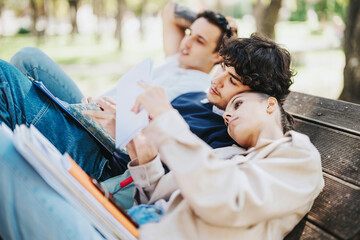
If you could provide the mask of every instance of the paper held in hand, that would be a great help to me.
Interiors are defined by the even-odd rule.
[[[116,88],[116,135],[116,147],[121,149],[125,147],[138,132],[148,125],[149,120],[147,111],[143,108],[138,114],[134,114],[131,110],[133,106],[138,95],[145,91],[139,86],[137,82],[150,83],[152,77],[152,73],[153,61],[149,58],[141,62],[124,74],[118,82]]]

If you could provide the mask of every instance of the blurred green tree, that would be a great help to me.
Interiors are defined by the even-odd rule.
[[[360,0],[350,0],[349,2],[347,14],[346,19],[346,25],[344,41],[344,51],[346,60],[346,64],[344,70],[344,88],[340,97],[340,99],[357,103],[360,103]]]
[[[312,8],[317,14],[320,21],[331,21],[333,16],[336,15],[341,17],[344,22],[345,20],[346,12],[346,8],[348,4],[348,0],[291,0],[295,1],[296,8],[292,12],[289,21],[307,21],[307,11]]]
[[[41,31],[37,28],[37,23],[39,18],[43,13],[44,15],[44,0],[30,0],[31,16],[32,21],[32,25],[31,29],[32,33],[38,37],[41,35]]]
[[[72,28],[71,34],[75,34],[79,32],[78,30],[77,21],[77,14],[79,6],[80,0],[68,0],[68,2],[70,9],[70,16]]]
[[[107,10],[107,3],[109,3],[109,1],[99,0],[92,0],[91,2],[94,15],[96,15],[97,19],[97,22],[98,26],[96,32],[95,37],[98,42],[100,41],[102,32],[101,25],[102,19],[105,18],[108,13],[106,10]]]
[[[145,32],[144,26],[144,22],[147,9],[147,5],[149,1],[150,0],[130,0],[132,1],[127,1],[127,5],[129,9],[131,9],[139,20],[140,26],[139,28],[140,34],[141,39],[144,39],[144,30]]]
[[[165,5],[167,1],[168,0],[127,0],[126,3],[128,9],[132,11],[139,20],[140,24],[140,29],[139,27],[140,32],[140,36],[143,40],[144,39],[145,31],[145,25],[144,23],[146,18],[150,15],[159,12]]]
[[[303,0],[296,0],[296,6],[295,11],[292,11],[291,15],[289,20],[292,21],[306,21],[307,19],[307,1]]]
[[[346,11],[346,7],[348,3],[348,0],[316,0],[312,5],[315,11],[318,15],[320,21],[326,21],[331,20],[334,14],[340,16],[344,21],[345,19]]]
[[[0,18],[1,20],[3,10],[5,6],[5,0],[0,0]],[[0,37],[2,37],[2,32],[0,32]],[[3,29],[3,26],[0,25],[0,28]],[[0,23],[1,25],[2,23],[3,22]]]
[[[116,5],[117,12],[116,10],[116,15],[115,20],[116,18],[116,24],[115,37],[118,41],[118,45],[120,50],[122,47],[122,21],[124,14],[126,10],[126,4],[125,0],[116,0],[117,4]]]

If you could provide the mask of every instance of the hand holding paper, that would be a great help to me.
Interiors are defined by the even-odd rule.
[[[164,88],[152,86],[148,84],[151,80],[152,70],[152,60],[147,59],[134,67],[129,71],[118,81],[116,89],[116,102],[106,97],[102,97],[91,101],[94,101],[104,110],[99,112],[91,111],[85,111],[84,114],[89,116],[101,124],[112,137],[116,136],[116,147],[124,148],[135,136],[139,132],[148,124],[149,118],[148,111],[150,114],[150,118],[154,118],[173,107],[169,104]],[[114,117],[116,111],[116,124]]]
[[[143,88],[146,91],[138,96],[132,109],[133,112],[137,113],[141,110],[141,106],[145,108],[149,114],[150,118],[153,119],[165,112],[171,109],[172,109],[172,107],[167,98],[165,90],[161,87],[157,87],[153,86],[143,83],[140,82],[137,84]]]

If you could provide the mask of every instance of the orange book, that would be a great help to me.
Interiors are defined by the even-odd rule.
[[[95,197],[113,216],[135,237],[138,238],[139,234],[138,230],[134,224],[106,197],[104,195],[94,184],[92,180],[68,154],[67,155],[71,165],[69,172],[75,179]]]

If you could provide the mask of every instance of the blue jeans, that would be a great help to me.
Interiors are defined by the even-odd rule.
[[[63,198],[48,185],[15,149],[10,138],[0,130],[0,229],[0,235],[4,240],[13,239],[65,239],[104,239],[102,235],[96,230],[84,215]]]
[[[24,75],[29,76],[35,79],[43,82],[45,86],[49,89],[52,94],[64,101],[70,103],[80,103],[82,98],[84,97],[80,90],[73,80],[60,68],[60,66],[44,53],[37,48],[29,47],[25,47],[18,52],[11,58],[10,63],[22,72]]]
[[[34,125],[61,153],[68,152],[81,167],[91,176],[97,179],[104,180],[110,177],[111,171],[107,159],[103,156],[97,142],[81,127],[59,109],[57,105],[41,91],[35,87],[32,82],[23,74],[29,75],[38,80],[43,81],[46,86],[57,94],[56,96],[65,101],[72,103],[81,101],[82,94],[69,77],[61,70],[59,66],[39,50],[31,48],[26,48],[13,57],[12,62],[24,72],[24,74],[14,67],[10,64],[4,61],[0,60],[0,123],[3,122],[13,130],[17,124]],[[19,59],[24,55],[24,63],[29,53],[31,50],[31,58],[33,63],[23,64]]]
[[[165,213],[165,212],[160,206],[152,205],[146,205],[142,204],[140,205],[135,206],[131,207],[128,211],[128,213],[139,225],[140,226],[149,223],[154,223],[159,222]]]

